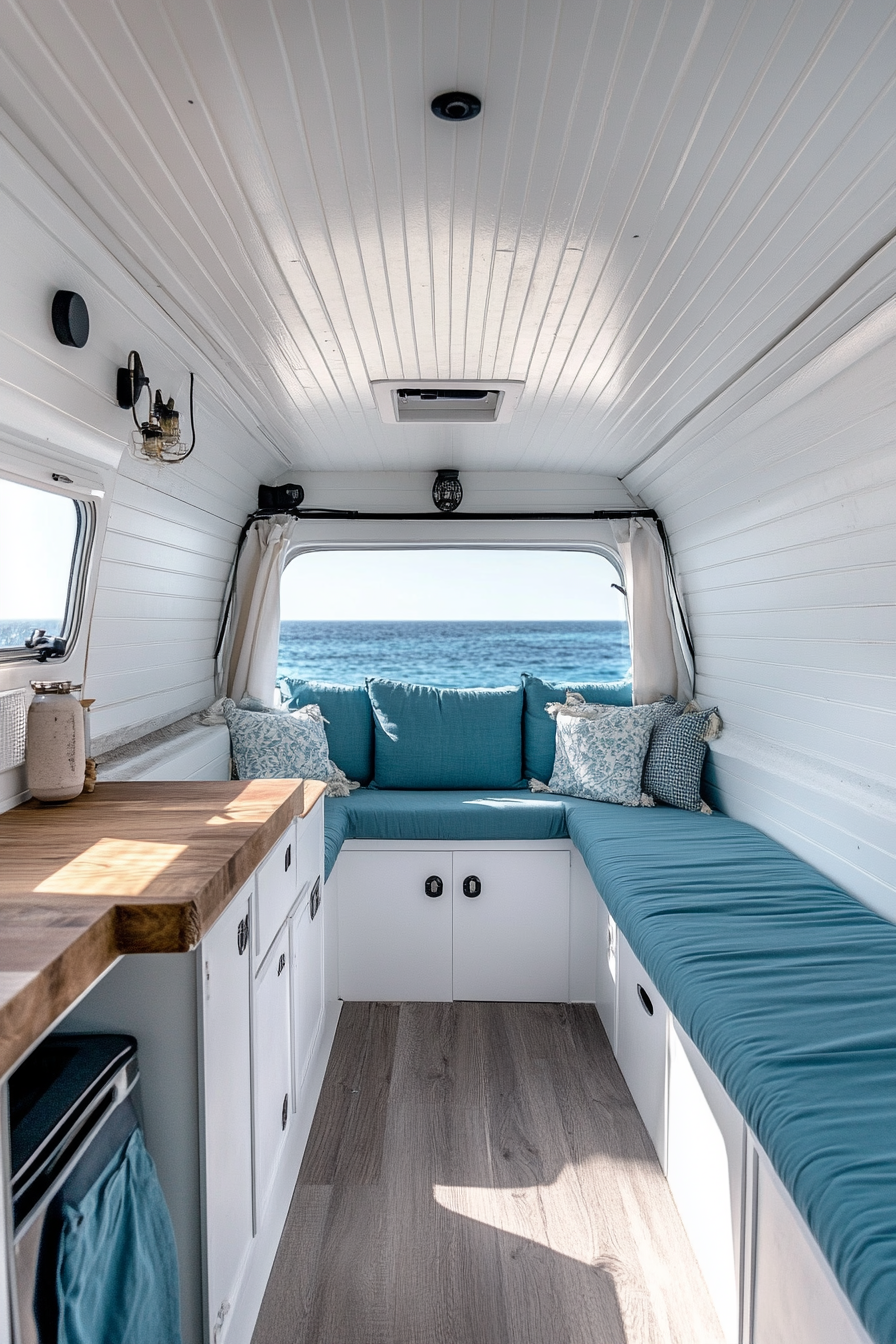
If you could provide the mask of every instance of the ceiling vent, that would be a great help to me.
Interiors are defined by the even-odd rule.
[[[444,380],[410,381],[375,381],[371,386],[383,422],[389,424],[422,424],[426,423],[459,424],[498,424],[507,422],[518,404],[524,385],[522,381]]]

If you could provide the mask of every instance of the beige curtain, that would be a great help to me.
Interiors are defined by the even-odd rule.
[[[239,562],[233,623],[227,663],[226,694],[237,701],[249,694],[271,704],[275,687],[278,657],[280,618],[280,584],[289,546],[298,525],[298,520],[283,516],[256,522],[249,531]]]
[[[671,577],[662,541],[655,520],[643,518],[612,520],[612,529],[623,565],[631,631],[633,679],[633,703],[638,704],[651,703],[667,693],[679,699],[690,700],[693,694],[694,669],[683,625],[671,587]]]

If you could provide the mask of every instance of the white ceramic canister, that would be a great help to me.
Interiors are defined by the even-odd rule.
[[[80,702],[72,693],[72,683],[62,681],[35,681],[30,684],[35,693],[28,711],[26,745],[26,765],[27,785],[33,797],[42,802],[64,802],[78,797],[84,789],[85,762],[84,713]]]

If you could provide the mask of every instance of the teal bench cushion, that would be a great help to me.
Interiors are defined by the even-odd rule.
[[[325,831],[326,873],[328,877],[344,839],[407,840],[535,840],[567,838],[565,799],[550,795],[510,791],[386,791],[361,789],[346,798],[326,798],[325,803]]]
[[[555,744],[555,724],[544,708],[548,703],[565,701],[567,690],[577,691],[589,702],[625,706],[632,705],[632,685],[630,681],[607,683],[557,683],[544,681],[528,673],[522,673],[525,699],[523,725],[523,772],[526,778],[535,778],[545,783],[549,782],[554,766]]]
[[[365,686],[339,685],[283,676],[278,683],[286,708],[293,710],[312,703],[318,703],[324,718],[330,757],[349,779],[358,781],[363,785],[368,784],[373,776],[373,719],[369,697]]]
[[[522,686],[492,689],[446,689],[368,677],[367,688],[374,715],[374,784],[377,789],[503,789],[523,787],[521,754]]]
[[[568,829],[609,909],[670,1008],[706,1058],[763,1146],[873,1339],[888,1344],[896,1338],[896,929],[783,847],[750,826],[718,814],[711,816],[668,809],[628,809],[570,799],[566,801]]]
[[[328,873],[343,839],[529,839],[570,837],[578,848],[602,897],[671,1010],[697,1045],[765,1149],[873,1339],[883,1344],[896,1341],[896,927],[872,912],[783,847],[748,825],[716,813],[711,816],[671,808],[637,809],[568,798],[508,793],[359,792],[346,799],[326,799]]]

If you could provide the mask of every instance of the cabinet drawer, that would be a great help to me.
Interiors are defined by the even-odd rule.
[[[288,915],[298,893],[297,874],[297,844],[295,823],[291,823],[258,869],[256,874],[255,925],[254,947],[256,960],[262,959]]]

